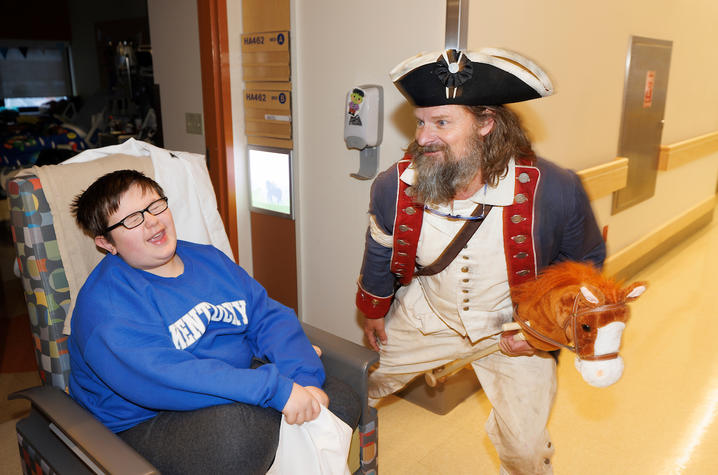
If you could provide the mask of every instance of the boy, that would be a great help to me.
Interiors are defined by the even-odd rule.
[[[353,428],[358,420],[359,404],[355,394],[336,380],[325,384],[324,368],[292,311],[267,297],[266,291],[244,271],[216,248],[177,240],[172,214],[160,185],[135,170],[119,170],[99,178],[73,202],[73,212],[80,227],[94,238],[97,246],[109,252],[88,277],[77,298],[69,344],[72,369],[69,386],[71,396],[164,473],[265,473],[271,464],[277,447],[281,411],[290,425],[316,419],[323,404]],[[252,358],[263,359],[268,363],[252,369]]]

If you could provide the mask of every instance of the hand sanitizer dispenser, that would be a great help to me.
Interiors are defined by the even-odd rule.
[[[355,178],[365,180],[373,178],[377,174],[378,164],[378,148],[382,141],[383,129],[383,88],[379,85],[363,85],[352,88],[347,94],[345,112],[344,139],[347,147],[360,150],[360,168],[358,172],[350,175]]]

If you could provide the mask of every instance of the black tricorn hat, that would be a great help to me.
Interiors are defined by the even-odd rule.
[[[390,74],[393,82],[406,98],[417,107],[426,107],[455,104],[472,106],[485,105],[497,105],[525,101],[551,95],[553,91],[553,85],[545,72],[537,65],[530,60],[512,51],[494,48],[484,48],[478,52],[451,50],[421,54],[403,61],[392,70]]]

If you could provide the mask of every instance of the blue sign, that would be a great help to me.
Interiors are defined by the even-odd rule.
[[[285,93],[280,93],[278,97],[280,103],[283,104],[285,103],[287,98]]]
[[[279,45],[283,45],[285,41],[285,37],[283,33],[279,33],[277,36],[277,42]]]

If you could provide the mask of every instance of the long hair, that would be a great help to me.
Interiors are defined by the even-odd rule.
[[[484,138],[482,142],[482,158],[481,167],[482,181],[492,186],[496,186],[498,182],[508,172],[508,164],[511,158],[526,157],[531,161],[535,160],[535,155],[528,137],[521,125],[519,117],[510,109],[502,105],[497,106],[467,106],[468,110],[476,117],[478,124],[482,124],[488,119],[493,119],[494,125],[492,129]]]

